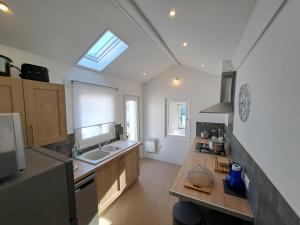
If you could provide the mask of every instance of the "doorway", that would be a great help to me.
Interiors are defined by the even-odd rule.
[[[137,96],[124,96],[125,114],[125,136],[128,140],[137,141],[139,140],[139,97]]]

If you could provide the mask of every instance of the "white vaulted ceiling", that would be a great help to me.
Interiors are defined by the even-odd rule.
[[[115,3],[121,1],[134,2],[130,0],[28,0],[24,1],[18,0],[10,0],[6,1],[13,10],[13,15],[0,14],[0,44],[6,45],[48,57],[66,64],[75,65],[78,60],[103,32],[108,29],[114,32],[131,46],[119,57],[100,73],[109,76],[117,76],[141,83],[146,82],[143,72],[147,72],[148,76],[152,78],[176,63],[176,59],[182,64],[202,70],[201,64],[205,64],[207,72],[214,74],[221,74],[222,59],[230,59],[239,41],[256,0],[134,0],[141,14],[150,22],[170,51],[169,52],[156,42],[142,28],[143,24],[138,24]],[[176,9],[176,15],[173,19],[167,15],[170,9]],[[180,45],[184,41],[188,41],[188,47],[184,48]],[[175,56],[175,60],[171,56]]]
[[[143,72],[147,71],[150,77],[157,74],[171,66],[172,60],[132,22],[111,0],[28,0],[24,1],[18,0],[9,0],[9,6],[13,9],[14,15],[7,15],[0,12],[0,44],[6,45],[45,56],[70,65],[75,65],[77,61],[105,30],[109,29],[114,32],[121,38],[128,43],[130,47],[118,58],[104,70],[100,73],[109,76],[118,76],[141,83],[145,81]]]
[[[134,0],[140,9],[153,25],[161,36],[180,63],[198,69],[204,69],[200,66],[205,63],[207,72],[217,75],[222,73],[222,60],[231,58],[241,37],[255,4],[256,0]],[[175,17],[171,18],[168,14],[172,8],[176,11]],[[183,48],[181,44],[186,41],[188,44],[187,48]]]

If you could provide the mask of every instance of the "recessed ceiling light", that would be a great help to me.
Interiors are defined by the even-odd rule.
[[[201,67],[204,68],[205,66],[205,64],[202,64]]]
[[[147,72],[143,72],[143,75],[147,75]]]
[[[10,13],[11,11],[6,3],[2,2],[0,2],[0,10],[6,13]]]
[[[174,17],[176,15],[176,11],[174,10],[170,10],[169,12],[169,16]]]
[[[187,47],[188,43],[187,45],[187,42],[186,42],[182,43],[183,48],[184,47]]]

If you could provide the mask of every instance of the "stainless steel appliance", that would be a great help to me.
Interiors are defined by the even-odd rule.
[[[0,76],[10,76],[10,66],[13,61],[9,58],[5,56],[1,55],[0,56]]]
[[[72,160],[65,156],[50,150],[35,146],[24,150],[26,161],[26,169],[15,174],[15,176],[11,176],[0,180],[0,211],[1,225],[73,225],[77,225],[75,194],[73,167]]]
[[[23,140],[21,128],[20,116],[19,113],[1,113],[0,116],[0,179],[13,174],[20,170],[25,169],[25,164],[24,151]]]
[[[75,184],[75,193],[76,199],[77,213],[78,225],[98,225],[99,223],[98,209],[97,196],[96,178],[95,174],[93,174],[88,177],[82,180]]]
[[[221,90],[220,103],[218,103],[214,105],[200,111],[200,113],[228,113],[233,112],[233,106],[234,100],[235,88],[236,72],[223,72],[222,75],[221,86]]]

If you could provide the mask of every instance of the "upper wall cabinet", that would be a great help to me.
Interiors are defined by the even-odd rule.
[[[28,80],[23,80],[24,98],[26,115],[27,135],[28,144],[45,145],[58,142],[63,141],[67,139],[66,115],[64,85],[63,85],[40,82]]]
[[[0,113],[8,113],[19,112],[20,114],[21,121],[22,125],[22,131],[25,147],[27,144],[27,140],[26,129],[24,105],[22,80],[20,79],[4,77],[0,77]]]

